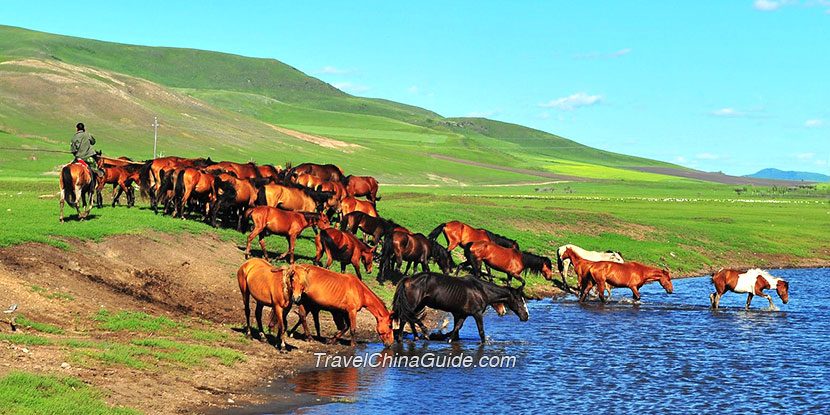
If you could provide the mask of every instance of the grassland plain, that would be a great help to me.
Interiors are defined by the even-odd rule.
[[[240,313],[233,272],[242,260],[243,235],[235,231],[155,215],[145,206],[95,209],[89,221],[58,224],[57,171],[69,158],[66,154],[38,150],[65,151],[75,121],[84,120],[107,155],[150,158],[153,115],[161,120],[160,150],[165,154],[265,163],[334,162],[350,174],[377,176],[381,183],[380,213],[424,234],[441,222],[458,219],[517,239],[524,249],[552,257],[561,243],[622,251],[626,258],[670,268],[675,276],[699,275],[721,267],[828,265],[830,257],[830,187],[821,184],[815,189],[741,188],[624,169],[629,166],[681,167],[666,163],[597,150],[549,133],[481,118],[446,118],[427,110],[383,100],[350,96],[281,62],[204,51],[136,46],[65,37],[0,25],[0,211],[0,254],[15,261],[12,272],[0,274],[0,300],[26,299],[19,334],[0,333],[4,360],[32,374],[0,370],[0,397],[12,393],[36,398],[11,402],[12,408],[49,408],[59,414],[66,389],[98,409],[82,407],[87,414],[129,411],[111,405],[125,405],[150,412],[168,412],[237,397],[238,389],[217,387],[218,380],[248,388],[251,382],[228,374],[274,366],[290,371],[313,348],[303,346],[290,360],[230,330]],[[172,385],[169,390],[193,396],[191,400],[156,402],[129,392],[136,384],[149,389],[157,376]],[[481,163],[589,178],[595,181],[556,181],[533,175],[435,159],[432,153]],[[299,262],[308,262],[315,254],[310,230],[297,243]],[[551,295],[551,283],[529,275],[528,294]],[[393,284],[376,282],[372,275],[365,280],[389,304]],[[180,309],[182,297],[169,294],[170,286],[200,298]],[[284,238],[268,237],[268,250],[284,251]],[[190,247],[195,244],[217,257],[206,260]],[[129,244],[150,245],[144,257],[131,258],[142,247]],[[86,268],[70,258],[73,253],[90,261]],[[201,272],[190,271],[193,262],[204,262]],[[40,268],[28,268],[29,257],[37,258]],[[75,387],[78,377],[93,387]],[[108,264],[104,270],[93,269],[96,262]],[[72,370],[60,369],[63,361],[71,363]],[[375,341],[370,331],[362,339]]]

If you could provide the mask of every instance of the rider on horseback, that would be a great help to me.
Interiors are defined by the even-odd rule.
[[[74,162],[77,162],[88,167],[93,177],[102,177],[105,173],[97,167],[96,159],[101,153],[95,151],[92,147],[96,142],[94,137],[85,131],[85,127],[83,123],[76,124],[76,132],[72,138],[71,143],[71,151],[75,158]]]

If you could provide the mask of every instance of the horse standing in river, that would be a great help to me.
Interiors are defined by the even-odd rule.
[[[468,276],[461,278],[455,278],[447,275],[429,272],[425,272],[402,279],[397,285],[393,300],[393,314],[400,323],[400,329],[395,338],[400,340],[405,326],[408,322],[417,341],[418,335],[414,325],[417,323],[426,338],[428,338],[428,331],[421,320],[423,310],[427,307],[453,313],[454,325],[448,336],[451,341],[459,340],[458,333],[467,317],[473,316],[476,322],[481,342],[485,342],[485,335],[482,316],[487,306],[502,307],[502,303],[519,316],[520,321],[527,321],[529,317],[526,304],[520,290],[508,287],[503,287]]]
[[[780,278],[772,276],[766,271],[758,269],[751,269],[743,273],[737,270],[731,269],[722,269],[713,275],[712,281],[716,291],[710,295],[711,304],[713,309],[718,309],[721,296],[727,291],[731,291],[737,293],[747,293],[748,295],[745,309],[748,310],[752,299],[756,295],[764,297],[769,301],[770,309],[774,307],[773,301],[771,296],[762,291],[766,289],[775,289],[784,304],[788,303],[788,282]]]
[[[619,263],[607,261],[589,261],[580,257],[573,249],[567,247],[561,258],[571,259],[575,270],[580,279],[580,294],[579,302],[584,302],[592,286],[596,285],[600,299],[603,303],[608,302],[604,295],[606,284],[616,287],[625,287],[629,288],[635,301],[639,301],[641,297],[638,290],[647,282],[658,281],[668,294],[674,292],[669,271],[635,262]]]
[[[624,260],[620,252],[610,250],[602,252],[594,251],[590,251],[571,244],[567,244],[557,248],[557,268],[562,278],[563,286],[570,292],[570,287],[567,282],[568,271],[571,265],[571,260],[567,258],[561,258],[565,251],[565,250],[569,248],[582,258],[591,261],[608,261],[620,263],[624,263]],[[610,287],[608,290],[610,297]]]

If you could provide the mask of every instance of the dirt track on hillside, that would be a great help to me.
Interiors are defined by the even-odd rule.
[[[663,167],[621,167],[623,168],[636,171],[660,174],[712,182],[731,185],[777,186],[795,186],[801,184],[809,184],[814,182],[795,181],[787,180],[755,178],[734,176],[719,173],[714,173],[695,170],[686,170]]]
[[[436,154],[425,154],[428,156],[437,159],[492,169],[517,173],[536,176],[565,181],[601,181],[597,179],[590,179],[582,177],[563,175],[559,174],[542,172],[528,169],[514,168],[491,164],[467,160]]]

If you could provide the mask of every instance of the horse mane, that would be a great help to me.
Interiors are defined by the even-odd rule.
[[[551,262],[549,258],[541,256],[525,251],[521,251],[521,258],[525,269],[535,274],[541,274],[545,265],[549,268],[552,268]]]
[[[510,248],[519,245],[516,241],[507,237],[492,232],[488,230],[484,229],[485,233],[491,241],[503,247]]]

